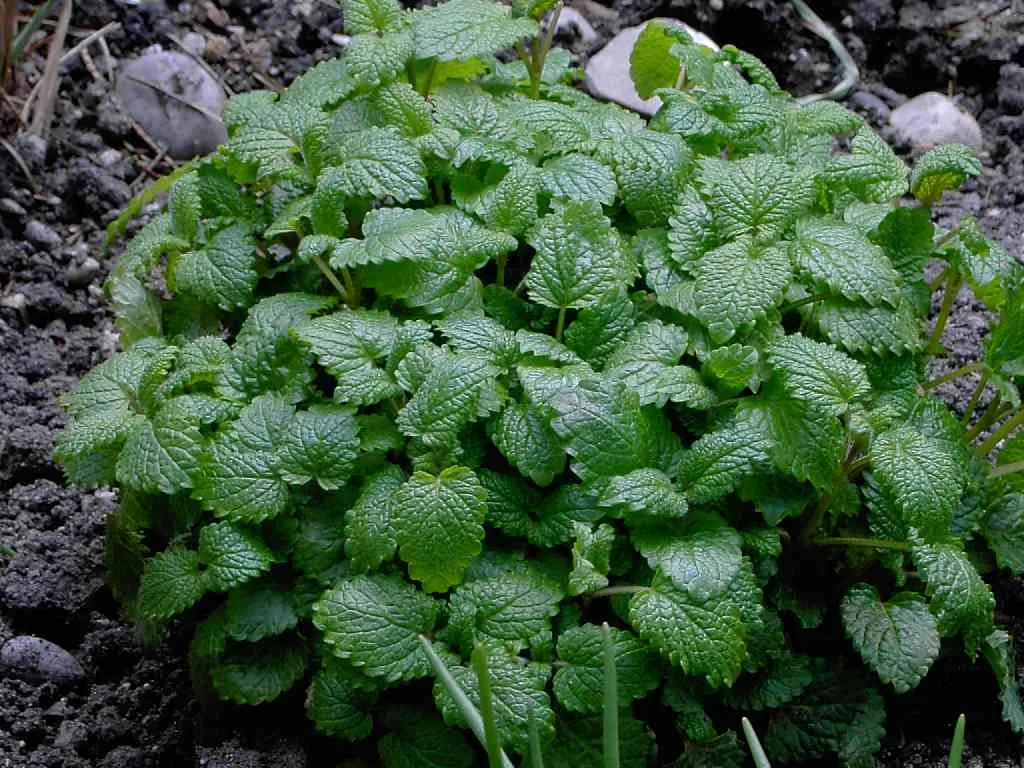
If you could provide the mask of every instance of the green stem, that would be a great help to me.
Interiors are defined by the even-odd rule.
[[[313,261],[341,297],[347,303],[349,298],[349,294],[338,278],[321,256],[315,254]]]
[[[342,277],[348,297],[347,303],[350,308],[355,309],[359,307],[361,299],[359,288],[355,283],[351,274],[347,268],[342,268],[341,273]]]
[[[491,680],[487,664],[487,647],[479,643],[472,653],[471,661],[477,677],[480,702],[480,711],[484,726],[485,744],[490,768],[502,768],[502,752],[495,722],[494,706],[491,685]]]
[[[999,477],[1024,471],[1024,460],[1019,461],[999,466],[991,472],[991,477]]]
[[[807,296],[803,298],[787,302],[783,307],[783,311],[788,311],[806,305],[835,298],[836,294],[829,292],[824,292]]]
[[[444,187],[444,183],[442,179],[436,178],[433,184],[433,191],[435,204],[440,205],[445,205],[447,201]]]
[[[813,543],[819,546],[838,546],[861,547],[907,551],[909,550],[909,543],[891,540],[862,537],[822,537],[811,540]]]
[[[604,696],[603,701],[603,746],[604,768],[619,768],[620,764],[619,753],[619,701],[617,685],[617,672],[614,642],[609,625],[605,621],[602,626]]]
[[[846,478],[848,479],[856,476],[871,464],[870,458],[867,456],[862,456],[849,464],[846,471]]]
[[[556,324],[555,336],[556,340],[560,342],[562,339],[566,318],[567,308],[560,308]]]
[[[500,287],[504,287],[505,281],[505,275],[508,257],[506,253],[497,258],[497,265],[496,284]]]
[[[986,429],[1013,409],[1011,405],[1008,410],[1001,409],[1001,393],[997,391],[995,395],[982,415],[972,428],[966,431],[964,437],[967,442],[971,442],[975,439]]]
[[[989,381],[989,373],[986,369],[982,374],[970,398],[966,407],[962,418],[962,422],[965,426],[969,424],[972,416]]]
[[[951,744],[950,753],[948,761],[948,768],[961,768],[961,762],[964,743],[965,721],[965,715],[960,713],[955,727],[954,734]]]
[[[641,594],[653,591],[653,587],[645,586],[624,585],[609,587],[593,592],[588,595],[590,598],[607,597],[626,594]]]
[[[980,361],[976,361],[964,365],[948,373],[927,382],[923,386],[923,390],[931,390],[943,384],[956,379],[960,377],[982,369],[983,365]]]
[[[951,267],[947,266],[928,284],[929,294],[933,293],[940,288],[950,274]]]
[[[957,226],[934,241],[934,247],[938,248],[950,241],[959,235],[961,230],[960,226]]]
[[[1022,408],[1000,427],[991,434],[976,450],[976,454],[980,457],[984,457],[996,447],[1001,441],[1012,433],[1017,428],[1024,424],[1024,408]]]
[[[549,52],[552,46],[563,4],[559,2],[554,7],[544,31],[533,46],[531,60],[528,66],[531,82],[531,97],[535,99],[539,98],[544,66]]]
[[[536,719],[535,712],[531,709],[528,722],[529,744],[530,764],[531,768],[544,768],[544,764],[542,751]]]
[[[941,338],[963,282],[959,274],[953,272],[947,279],[943,297],[936,323],[926,349],[930,354],[935,355],[942,351]]]

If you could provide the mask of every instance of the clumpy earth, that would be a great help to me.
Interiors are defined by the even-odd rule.
[[[80,670],[72,675],[42,675],[22,666],[0,670],[0,768],[317,768],[338,765],[345,747],[314,735],[302,716],[301,692],[256,710],[196,701],[185,660],[185,639],[173,628],[160,646],[147,646],[134,628],[123,623],[102,577],[103,520],[115,502],[111,492],[68,489],[50,457],[53,437],[66,420],[55,399],[118,346],[100,287],[111,264],[98,250],[104,227],[149,178],[171,169],[113,102],[105,57],[94,46],[92,58],[75,57],[67,66],[49,142],[12,138],[12,111],[0,103],[0,136],[8,136],[13,153],[0,145],[0,542],[15,552],[0,555],[0,645],[15,635],[36,635],[69,651]],[[951,94],[979,120],[985,136],[985,174],[938,211],[944,224],[970,212],[1019,259],[1024,253],[1024,68],[1024,17],[1015,2],[935,0],[818,0],[818,11],[836,28],[861,68],[861,80],[848,102],[882,129],[889,111],[916,94],[932,89]],[[175,51],[175,39],[204,49],[212,70],[235,91],[288,83],[315,62],[334,54],[342,31],[340,11],[324,0],[226,0],[164,5],[162,1],[81,0],[74,5],[73,36],[117,20],[121,27],[107,36],[114,68],[156,43]],[[575,0],[575,6],[597,30],[600,41],[564,40],[581,59],[621,27],[655,16],[677,16],[724,43],[733,43],[765,58],[787,87],[799,94],[828,89],[838,76],[828,46],[805,30],[787,0]],[[940,660],[917,692],[889,701],[890,724],[879,766],[943,767],[955,716],[968,713],[968,744],[964,765],[970,768],[1019,766],[1024,746],[1001,722],[995,689],[986,671],[955,654]],[[965,291],[944,337],[951,356],[935,368],[939,374],[972,359],[985,331],[983,307]],[[995,584],[1003,625],[1024,640],[1024,582],[1001,576]],[[42,70],[45,45],[30,52],[21,65],[15,95],[25,95]],[[976,381],[966,377],[940,390],[954,407],[963,407]]]

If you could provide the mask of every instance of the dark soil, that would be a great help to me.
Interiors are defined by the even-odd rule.
[[[13,557],[0,557],[0,645],[13,635],[37,634],[75,655],[87,674],[81,682],[62,684],[25,679],[8,670],[0,678],[0,768],[334,767],[344,751],[338,744],[315,738],[302,718],[300,697],[256,710],[227,707],[200,709],[191,689],[181,638],[174,633],[160,650],[146,650],[132,627],[123,624],[101,574],[103,519],[114,503],[112,493],[69,490],[50,457],[53,435],[65,421],[55,399],[117,346],[101,289],[109,261],[95,271],[82,267],[89,255],[98,258],[102,230],[152,173],[169,170],[117,109],[102,73],[106,65],[94,48],[98,81],[81,58],[70,62],[63,79],[53,132],[47,146],[10,138],[32,178],[0,147],[0,197],[16,205],[0,205],[0,542],[17,550]],[[940,211],[951,220],[971,212],[1019,258],[1024,240],[1024,99],[999,78],[1005,63],[1024,64],[1024,21],[1015,3],[942,0],[818,0],[819,12],[838,29],[863,71],[853,102],[880,127],[887,109],[924,90],[952,91],[979,120],[986,137],[985,175]],[[339,10],[323,0],[230,0],[166,6],[160,1],[79,0],[72,27],[89,30],[119,20],[123,29],[107,37],[114,60],[129,59],[154,42],[174,50],[170,37],[198,31],[219,54],[211,66],[237,92],[286,82],[335,50],[330,37],[342,30]],[[604,39],[620,27],[657,15],[677,16],[706,31],[720,43],[734,43],[766,58],[786,86],[798,94],[828,88],[836,74],[827,46],[805,31],[786,0],[616,0],[612,7],[576,0]],[[920,690],[890,703],[890,727],[881,766],[940,766],[957,712],[969,717],[967,766],[1021,766],[1022,743],[1002,724],[990,676],[953,654],[939,661]],[[971,359],[985,328],[981,306],[965,292],[944,338],[952,354],[936,368],[940,372]],[[1019,580],[1003,578],[995,584],[1004,626],[1024,641],[1024,588]],[[42,70],[44,48],[25,58],[20,75],[22,96]],[[963,406],[975,382],[966,377],[941,391],[952,404]],[[11,135],[10,111],[0,104],[0,135]],[[52,230],[51,245],[31,220]]]

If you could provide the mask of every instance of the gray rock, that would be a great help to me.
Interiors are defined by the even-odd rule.
[[[23,207],[15,201],[9,198],[0,198],[0,213],[10,214],[16,216],[25,216],[27,213]]]
[[[21,156],[32,170],[39,170],[43,167],[48,149],[48,144],[46,140],[38,136],[26,133],[22,133],[17,136],[15,140],[15,146]]]
[[[862,110],[868,113],[879,120],[886,120],[890,115],[892,110],[881,98],[874,94],[866,91],[859,90],[854,93],[851,98],[852,102]]]
[[[26,226],[24,234],[26,239],[34,245],[42,249],[53,249],[59,246],[62,242],[60,235],[47,225],[37,220],[32,219]]]
[[[590,92],[598,98],[607,99],[646,115],[653,115],[661,105],[661,100],[655,97],[645,100],[638,95],[629,74],[629,61],[634,45],[646,24],[623,29],[597,53],[591,57],[586,66],[586,85]],[[718,50],[717,44],[704,34],[675,19],[659,18],[654,20],[677,26],[686,30],[697,43]]]
[[[176,159],[183,160],[211,152],[228,138],[221,118],[225,101],[223,90],[214,78],[188,55],[175,52],[153,51],[129,63],[118,78],[117,93],[126,111]]]
[[[600,36],[584,15],[573,7],[564,7],[560,13],[557,25],[557,32],[569,30],[571,34],[575,34],[586,47],[592,46],[600,40]]]
[[[60,725],[56,738],[54,740],[54,747],[75,750],[81,745],[85,744],[89,738],[89,729],[85,724],[77,720],[64,720]]]
[[[978,150],[983,147],[983,136],[977,121],[970,115],[962,111],[946,96],[937,92],[928,92],[917,96],[892,111],[889,122],[896,133],[903,141],[923,150],[942,143],[961,143]]]
[[[85,674],[77,660],[61,647],[47,640],[35,636],[24,635],[11,638],[0,650],[0,664],[29,677],[61,683],[73,682],[82,679]]]
[[[1000,69],[1000,77],[997,88],[997,95],[1000,106],[1007,114],[1017,114],[1024,113],[1024,67],[1014,63],[1006,63]]]
[[[201,56],[205,53],[206,47],[206,40],[203,35],[193,31],[187,32],[182,40],[183,46],[197,56]]]
[[[68,284],[73,287],[81,287],[89,284],[99,272],[101,267],[100,263],[92,257],[88,257],[79,264],[75,264],[70,267],[67,272],[67,276]]]

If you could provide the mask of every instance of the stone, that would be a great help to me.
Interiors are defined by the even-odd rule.
[[[1006,114],[1019,114],[1024,113],[1024,67],[1014,63],[1007,63],[1000,68],[997,95],[1000,106]]]
[[[41,249],[53,249],[59,246],[62,241],[60,235],[47,225],[37,220],[33,219],[26,225],[24,234],[26,239],[31,243]]]
[[[189,31],[182,39],[183,47],[194,54],[200,56],[204,55],[206,48],[206,40],[204,36],[194,31]]]
[[[20,217],[27,215],[26,210],[19,204],[15,201],[9,198],[0,198],[0,213],[5,213]]]
[[[68,683],[82,679],[86,674],[76,659],[61,647],[45,639],[28,635],[23,635],[9,639],[0,650],[0,664],[27,677],[61,683]]]
[[[14,144],[19,153],[32,170],[41,170],[45,163],[45,160],[48,149],[48,144],[46,140],[38,136],[27,133],[21,133],[15,139]]]
[[[100,271],[101,265],[95,258],[88,257],[79,264],[72,265],[67,272],[67,276],[68,284],[73,287],[82,287],[89,284]]]
[[[592,46],[600,40],[600,36],[584,15],[577,9],[570,7],[564,7],[560,13],[556,29],[558,33],[567,32],[578,37],[584,46],[588,48]]]
[[[637,94],[629,72],[629,60],[636,41],[646,24],[623,29],[587,62],[585,71],[587,88],[595,97],[610,100],[645,115],[653,115],[661,105],[661,100],[655,97],[645,100]],[[675,19],[659,18],[650,21],[657,21],[682,28],[699,44],[718,50],[717,44],[706,35]]]
[[[892,111],[889,122],[895,133],[902,140],[918,149],[927,149],[943,143],[960,143],[978,150],[983,149],[984,141],[980,127],[973,117],[960,109],[946,96],[937,92],[926,92],[915,97]]]
[[[211,152],[228,138],[221,118],[225,101],[224,92],[214,77],[188,55],[176,52],[152,51],[127,64],[118,79],[117,92],[126,112],[145,129],[152,138],[166,148],[169,155],[178,160],[186,160]]]
[[[890,115],[892,110],[880,97],[867,91],[858,90],[851,97],[851,101],[861,110],[878,120],[886,120]]]

